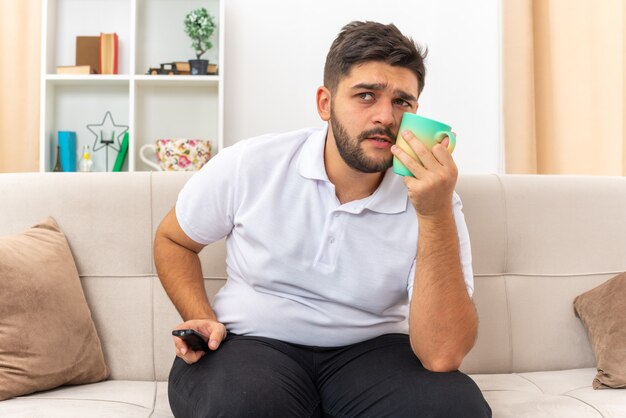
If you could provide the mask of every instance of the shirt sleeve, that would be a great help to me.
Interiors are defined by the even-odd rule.
[[[469,234],[462,209],[463,207],[460,197],[455,193],[453,195],[453,210],[458,236],[461,265],[464,277],[465,284],[470,298],[473,296],[474,286],[472,260],[471,247]],[[408,284],[408,289],[409,301],[411,300],[416,266],[416,260],[414,260],[409,276],[407,280]]]
[[[239,143],[222,150],[189,179],[180,192],[176,204],[176,217],[182,229],[189,238],[201,244],[210,244],[223,238],[229,234],[233,228],[233,221],[236,208],[237,178],[243,146]]]

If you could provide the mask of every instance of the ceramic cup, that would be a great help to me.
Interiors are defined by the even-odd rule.
[[[198,170],[211,158],[211,144],[209,140],[189,139],[158,139],[155,144],[147,144],[141,147],[139,153],[140,158],[144,163],[158,171],[193,171]],[[156,155],[157,164],[153,159],[147,158],[143,152],[149,149]]]
[[[456,139],[455,134],[451,131],[451,127],[443,123],[408,112],[403,115],[397,137],[396,144],[410,156],[420,162],[418,157],[402,137],[401,133],[405,130],[411,131],[428,149],[432,149],[434,145],[443,141],[445,137],[449,137],[448,151],[451,153],[454,149],[456,144]],[[404,176],[414,176],[395,155],[393,158],[393,169],[395,173]]]

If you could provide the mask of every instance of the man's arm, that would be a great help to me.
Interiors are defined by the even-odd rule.
[[[428,370],[443,372],[457,370],[465,356],[474,345],[477,333],[477,314],[466,287],[461,266],[457,233],[452,208],[439,216],[431,218],[419,217],[418,247],[416,268],[409,317],[409,332],[413,350]]]
[[[190,239],[181,228],[176,217],[175,209],[172,209],[165,217],[157,229],[154,245],[154,254],[157,271],[161,282],[166,292],[185,322],[177,327],[178,329],[187,328],[192,328],[209,337],[209,347],[215,351],[227,334],[224,325],[218,322],[217,318],[209,303],[206,293],[198,254],[204,246]],[[189,363],[197,361],[205,353],[189,351],[180,338],[174,338],[178,356]]]
[[[409,316],[409,336],[413,350],[425,367],[431,371],[444,372],[458,369],[464,357],[475,343],[477,332],[477,313],[466,289],[461,266],[458,238],[453,210],[452,197],[458,174],[457,167],[444,145],[437,145],[430,151],[409,132],[404,137],[423,163],[423,167],[396,146],[393,152],[416,177],[404,177],[411,201],[416,210],[419,226],[415,276]]]

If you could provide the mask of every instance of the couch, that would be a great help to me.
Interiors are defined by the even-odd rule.
[[[477,382],[497,417],[626,417],[626,391],[617,389],[595,390],[590,386],[596,372],[594,355],[585,329],[571,307],[574,298],[626,269],[626,178],[571,176],[462,175],[456,189],[462,199],[472,243],[475,278],[474,300],[479,313],[479,334],[477,343],[461,367]],[[175,354],[169,332],[181,320],[159,283],[151,252],[156,227],[173,204],[189,173],[137,172],[133,173],[29,173],[0,175],[0,236],[19,233],[47,216],[53,216],[67,237],[111,374],[107,381],[77,386],[66,386],[0,402],[0,417],[171,417],[167,396],[167,375]],[[225,281],[225,246],[223,240],[200,252],[207,293],[212,296]]]

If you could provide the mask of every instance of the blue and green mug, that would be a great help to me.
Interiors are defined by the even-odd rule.
[[[405,112],[402,118],[396,142],[399,147],[410,156],[421,164],[420,160],[402,136],[402,132],[406,130],[411,131],[429,150],[438,143],[441,143],[447,136],[449,139],[448,150],[451,154],[456,144],[456,136],[451,130],[450,126],[440,122],[411,113]],[[393,158],[393,171],[397,174],[403,176],[414,176],[395,155]]]

